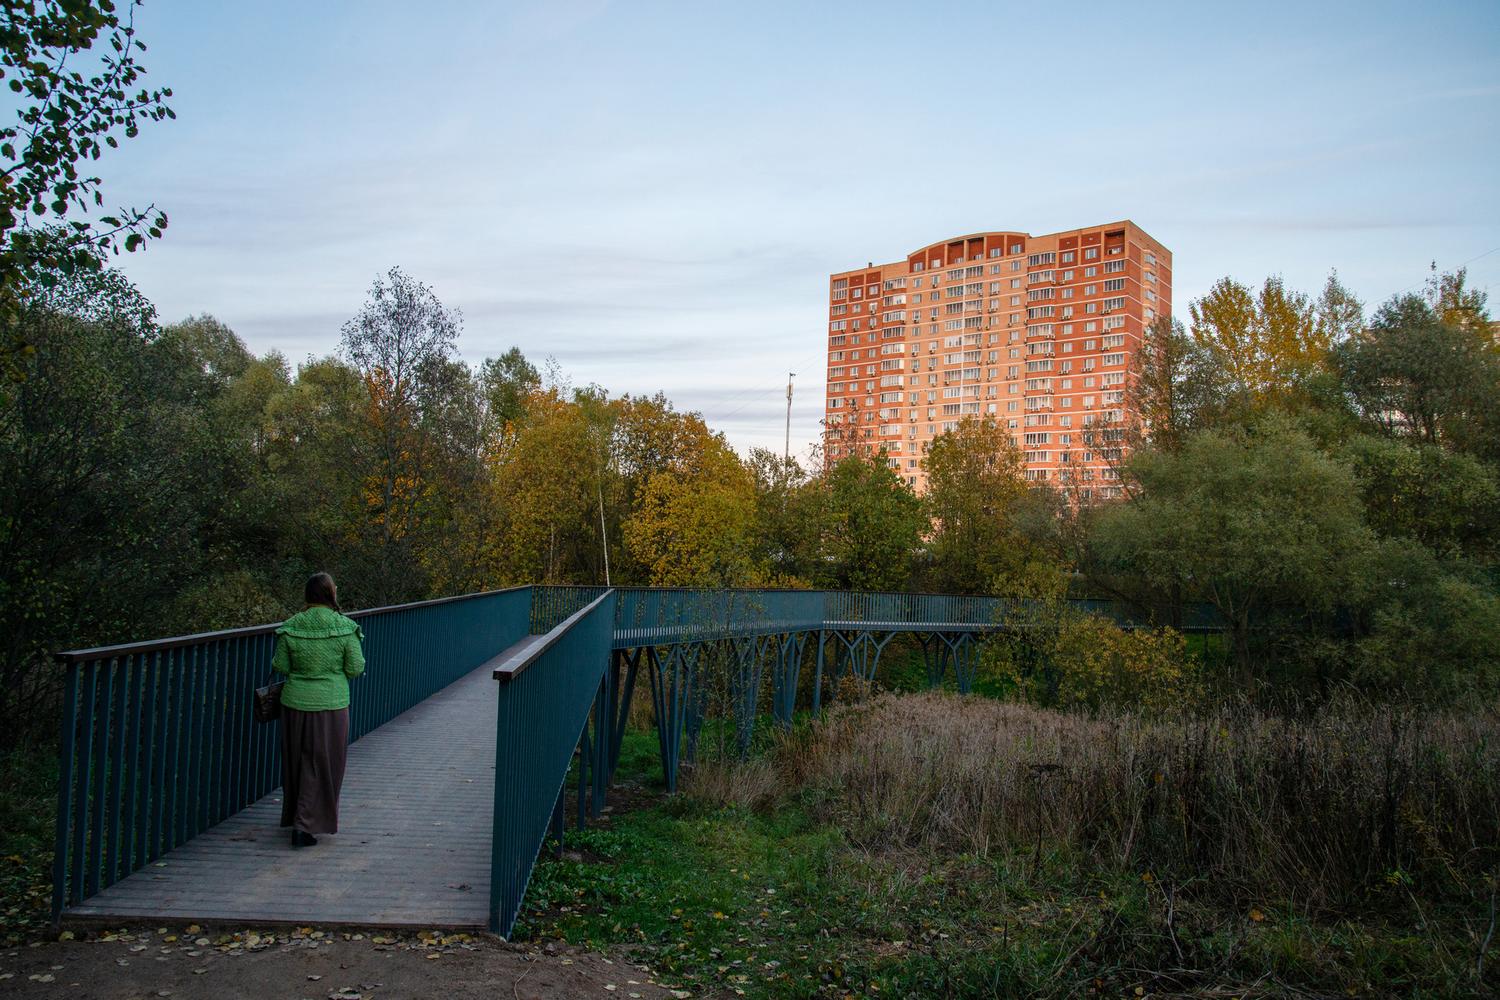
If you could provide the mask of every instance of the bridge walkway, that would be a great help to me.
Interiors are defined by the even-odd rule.
[[[523,654],[546,637],[532,635],[351,745],[340,806],[340,833],[319,838],[318,846],[292,850],[288,831],[280,827],[280,788],[100,893],[68,909],[69,918],[184,919],[241,923],[484,928],[488,919],[497,704],[492,673],[494,662]]]

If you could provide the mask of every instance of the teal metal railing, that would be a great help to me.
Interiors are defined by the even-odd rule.
[[[823,619],[824,595],[823,591],[635,588],[621,588],[612,639],[616,649],[795,631],[818,628]]]
[[[606,679],[610,676],[611,638],[616,610],[616,593],[608,590],[550,630],[544,642],[494,669],[498,696],[489,922],[491,931],[510,936],[534,865],[555,812],[560,809],[563,785],[593,710],[601,710],[601,720],[614,720]],[[603,756],[613,743],[608,722],[599,726],[581,758],[580,789],[588,782],[588,762],[592,762],[596,796],[609,767]]]
[[[281,784],[279,727],[255,724],[251,714],[252,690],[269,679],[276,625],[60,653],[64,668],[58,811],[54,864],[53,918],[266,795]],[[531,588],[516,588],[353,613],[365,633],[366,674],[357,681],[351,707],[350,740],[356,740],[435,693],[527,634],[531,605]]]
[[[924,623],[936,627],[951,626],[984,627],[998,623],[1008,603],[995,597],[911,593],[826,591],[823,595],[825,601],[823,619],[831,627],[836,623]]]
[[[579,610],[591,603],[610,588],[599,586],[571,586],[534,586],[530,588],[532,592],[531,619],[531,634],[546,634]]]

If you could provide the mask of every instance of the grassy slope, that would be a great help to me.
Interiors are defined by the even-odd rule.
[[[1315,924],[1268,906],[1243,913],[1225,913],[1193,902],[1192,885],[1173,887],[1172,899],[1148,873],[1088,871],[1041,845],[1024,856],[985,859],[959,855],[870,856],[848,847],[838,829],[816,825],[795,805],[764,814],[738,808],[717,809],[679,797],[664,799],[568,837],[569,857],[539,865],[518,935],[557,936],[594,946],[632,945],[662,974],[694,988],[763,997],[854,996],[1126,995],[1174,993],[1252,995],[1460,995],[1473,989],[1471,958],[1454,939],[1459,930],[1415,909],[1398,924],[1335,920]],[[631,733],[621,778],[651,782],[654,742],[649,734]]]

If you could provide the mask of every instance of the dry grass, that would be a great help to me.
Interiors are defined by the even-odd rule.
[[[754,758],[742,761],[723,754],[702,757],[692,764],[684,764],[681,774],[681,789],[688,797],[713,807],[740,807],[750,809],[761,809],[770,806],[778,797],[781,790],[781,776],[777,768],[766,759]]]
[[[919,848],[970,853],[1069,851],[1088,864],[1213,887],[1244,900],[1283,899],[1304,911],[1333,911],[1386,895],[1463,899],[1486,898],[1500,857],[1500,723],[1494,713],[1465,716],[1418,714],[1387,708],[1333,708],[1299,721],[1240,709],[1168,720],[1123,714],[1088,717],[981,699],[932,693],[878,698],[836,709],[776,755],[781,780],[821,818],[837,823],[854,843],[871,850]]]

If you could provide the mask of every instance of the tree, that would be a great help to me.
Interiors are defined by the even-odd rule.
[[[1500,481],[1495,468],[1465,454],[1452,452],[1431,444],[1361,434],[1348,441],[1340,453],[1355,472],[1364,499],[1367,523],[1384,537],[1414,539],[1444,558],[1468,557],[1484,561],[1494,559],[1496,543],[1500,541]]]
[[[669,471],[691,476],[702,460],[719,446],[719,437],[707,427],[700,413],[678,413],[663,393],[647,396],[624,396],[609,402],[606,415],[609,421],[609,476],[605,488],[606,519],[612,542],[622,540],[622,525],[640,505],[647,483],[656,474]],[[616,579],[643,582],[649,578],[649,568],[636,561],[631,549],[611,545]]]
[[[490,540],[488,559],[494,580],[507,583],[602,583],[602,567],[597,577],[589,567],[595,565],[590,552],[599,546],[594,491],[583,485],[595,481],[597,457],[585,412],[554,388],[536,392],[526,403],[527,419],[494,463],[491,478],[503,516],[502,528]]]
[[[967,419],[932,441],[922,461],[929,481],[925,499],[934,524],[929,549],[932,557],[931,578],[937,590],[965,593],[1014,592],[1033,575],[1034,563],[1056,563],[1055,558],[1039,549],[1019,528],[1019,514],[1029,494],[1022,456],[1005,429],[993,420]]]
[[[283,580],[288,587],[309,570],[328,569],[339,580],[341,600],[348,607],[379,605],[385,593],[380,570],[386,557],[378,531],[371,531],[368,473],[372,460],[368,388],[358,371],[334,357],[303,363],[292,382],[278,391],[271,385],[264,411],[264,480],[272,513],[272,562],[284,565]]]
[[[1424,297],[1410,294],[1395,297],[1380,308],[1366,332],[1340,346],[1333,359],[1348,395],[1367,422],[1389,434],[1413,437],[1422,442],[1473,452],[1491,458],[1500,458],[1500,357],[1486,327],[1470,328],[1449,325]]]
[[[905,586],[910,577],[912,560],[927,525],[920,500],[890,467],[884,450],[870,457],[855,454],[839,460],[827,474],[828,515],[825,528],[823,582],[842,589],[865,590],[895,590]]]
[[[1257,680],[1250,640],[1256,618],[1283,607],[1325,613],[1332,610],[1349,581],[1354,558],[1368,548],[1372,539],[1363,522],[1358,492],[1351,472],[1319,451],[1310,439],[1282,417],[1265,417],[1247,429],[1217,429],[1193,433],[1176,454],[1148,447],[1134,455],[1126,467],[1138,490],[1127,502],[1102,512],[1095,526],[1095,548],[1106,567],[1208,602],[1222,615],[1242,682]]]
[[[99,270],[104,252],[137,249],[148,239],[159,237],[168,219],[152,205],[144,209],[126,208],[93,220],[85,217],[103,205],[102,179],[79,171],[119,145],[120,137],[135,138],[142,123],[176,117],[166,102],[172,95],[170,88],[151,89],[138,86],[146,71],[137,58],[147,47],[137,38],[132,16],[139,0],[127,0],[123,20],[112,0],[9,0],[0,11],[0,75],[19,99],[15,123],[0,128],[0,163],[4,179],[0,194],[0,318],[13,318],[29,285],[63,283],[78,270]],[[12,333],[23,344],[22,329]]]
[[[1390,538],[1371,548],[1361,561],[1350,592],[1345,597],[1355,635],[1347,650],[1348,679],[1361,691],[1415,701],[1441,702],[1467,696],[1476,704],[1492,704],[1500,685],[1500,599],[1491,583],[1460,563],[1443,560],[1412,538]]]
[[[725,443],[718,439],[688,470],[656,472],[648,478],[639,506],[623,527],[626,544],[637,560],[648,568],[650,586],[734,587],[749,583],[753,564],[751,534],[754,527],[754,483],[749,473]]]
[[[1314,306],[1319,323],[1326,332],[1327,337],[1332,345],[1340,344],[1361,333],[1364,326],[1364,307],[1362,302],[1339,281],[1336,270],[1330,274]]]
[[[420,380],[421,429],[430,444],[423,474],[427,485],[419,523],[414,526],[415,549],[432,593],[449,594],[487,589],[490,583],[484,557],[489,536],[499,529],[500,513],[490,474],[490,461],[503,427],[490,407],[483,379],[460,360],[450,359],[436,366]]]
[[[394,267],[372,284],[367,304],[342,327],[343,354],[361,374],[366,386],[373,461],[369,467],[371,518],[378,531],[384,556],[379,574],[381,601],[408,599],[422,591],[413,540],[422,518],[429,485],[425,480],[438,439],[428,419],[440,394],[439,383],[449,375],[462,315],[444,306],[431,288]]]
[[[751,450],[748,466],[754,481],[756,523],[752,538],[756,549],[755,561],[767,578],[782,584],[806,584],[818,576],[826,505],[821,483],[807,475],[795,458],[789,458],[768,449],[756,448]]]
[[[206,391],[221,391],[246,371],[254,359],[244,344],[231,328],[214,317],[206,314],[189,318],[162,328],[160,342],[163,349],[178,352],[185,368],[201,373]]]
[[[20,301],[16,322],[34,348],[24,360],[24,377],[0,403],[0,655],[0,743],[28,736],[46,715],[29,711],[51,692],[57,676],[44,656],[60,647],[125,640],[157,632],[169,622],[174,601],[202,573],[198,547],[204,522],[218,502],[217,442],[178,353],[161,348],[151,306],[121,275],[99,266],[36,287]]]
[[[1268,278],[1258,293],[1228,277],[1217,282],[1206,296],[1189,304],[1194,341],[1209,351],[1215,364],[1221,366],[1231,392],[1241,395],[1247,403],[1257,406],[1291,397],[1321,367],[1337,335],[1348,331],[1351,307],[1358,305],[1332,275],[1320,301],[1324,311],[1305,294],[1287,289],[1279,277]]]
[[[1216,422],[1226,407],[1227,388],[1224,383],[1224,369],[1216,363],[1211,350],[1188,335],[1179,320],[1164,316],[1151,323],[1144,332],[1137,366],[1127,383],[1128,412],[1140,422],[1128,430],[1133,448],[1148,443],[1167,451],[1178,451],[1189,432]]]
[[[1443,324],[1463,332],[1492,338],[1485,291],[1467,287],[1467,269],[1461,268],[1454,272],[1437,273],[1435,266],[1428,280],[1425,295],[1429,304]]]
[[[502,433],[507,433],[524,419],[527,399],[542,386],[539,372],[525,357],[518,347],[512,347],[499,357],[486,359],[481,367],[480,381],[490,414]]]

